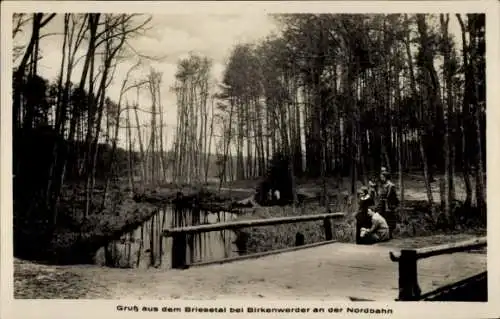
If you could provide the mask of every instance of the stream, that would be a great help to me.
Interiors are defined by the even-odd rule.
[[[96,265],[120,268],[148,268],[152,267],[164,269],[171,269],[172,238],[162,236],[162,231],[167,228],[208,224],[229,221],[237,217],[235,213],[199,211],[195,213],[193,209],[184,209],[177,212],[171,204],[159,211],[131,232],[123,234],[120,239],[109,242],[106,246],[100,248],[97,252],[94,259]],[[231,230],[225,230],[203,233],[192,236],[188,242],[187,255],[187,260],[190,264],[210,261],[237,256],[239,255],[238,249],[234,243],[237,235]]]

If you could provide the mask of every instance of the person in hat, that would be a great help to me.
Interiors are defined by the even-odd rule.
[[[359,192],[360,199],[359,200],[359,209],[356,215],[356,243],[361,243],[361,228],[371,228],[371,218],[368,214],[368,208],[374,205],[374,200],[371,194],[366,186],[362,186]]]
[[[393,232],[395,228],[397,220],[396,211],[397,207],[399,206],[399,202],[396,190],[395,184],[391,181],[391,177],[389,171],[383,167],[381,171],[380,177],[381,181],[381,187],[379,195],[379,204],[378,202],[377,212],[385,218],[389,227],[389,238],[392,238]]]
[[[389,227],[387,222],[384,217],[374,210],[372,206],[367,210],[367,214],[371,220],[371,227],[369,228],[362,227],[360,231],[360,244],[373,244],[379,242],[386,241],[390,239],[389,234]]]

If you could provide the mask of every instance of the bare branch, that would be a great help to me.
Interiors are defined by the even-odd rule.
[[[75,51],[76,53],[76,48],[78,48],[83,40],[84,38],[85,32],[87,29],[87,21],[88,23],[87,15],[84,15],[83,19],[83,23],[81,25],[79,30],[77,34],[75,45]],[[73,22],[76,26],[77,21],[72,20],[74,21]],[[76,16],[71,16],[74,17]]]
[[[158,62],[160,62],[164,60],[169,56],[167,55],[166,55],[158,57],[147,55],[136,50],[129,42],[130,41],[125,41],[125,43],[130,50],[137,56],[147,60]]]
[[[151,21],[152,17],[148,17],[144,22],[134,28],[130,29],[126,29],[127,24],[135,15],[128,15],[130,16],[123,15],[121,21],[108,27],[110,31],[111,30],[114,30],[116,27],[121,26],[122,28],[121,32],[115,33],[110,36],[108,36],[104,38],[96,43],[96,46],[99,46],[106,41],[113,40],[111,39],[128,36],[127,35],[135,33],[141,30],[145,31],[144,27]]]
[[[29,15],[26,19],[26,14],[22,13],[14,13],[13,16],[13,33],[12,38],[14,39],[19,32],[22,32],[23,27],[32,19]]]
[[[45,20],[40,22],[40,28],[44,27],[47,23],[51,21],[56,15],[56,13],[53,13],[49,15]]]
[[[54,33],[49,33],[41,35],[40,35],[39,39],[45,38],[46,37],[59,35],[63,35],[63,33],[57,32],[52,32]]]

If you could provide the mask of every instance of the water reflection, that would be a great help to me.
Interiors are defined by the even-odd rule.
[[[172,238],[161,236],[162,230],[171,227],[178,227],[228,221],[236,218],[236,214],[221,212],[216,213],[190,209],[175,210],[171,205],[160,211],[131,232],[125,234],[118,240],[110,242],[107,246],[100,248],[96,255],[96,264],[121,268],[146,268],[153,267],[166,269],[171,268]],[[238,256],[238,250],[235,244],[237,235],[232,230],[224,230],[194,235],[188,238],[187,261],[191,263],[203,262]]]

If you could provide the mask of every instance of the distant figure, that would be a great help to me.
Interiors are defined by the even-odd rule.
[[[266,205],[271,201],[272,195],[271,188],[269,182],[265,179],[264,179],[260,181],[260,182],[257,186],[255,192],[254,198],[260,206],[261,205]]]
[[[371,195],[367,187],[363,186],[360,190],[359,209],[356,215],[356,243],[360,244],[361,240],[361,236],[360,236],[362,228],[371,228],[371,218],[368,214],[368,208],[374,205],[374,200]]]
[[[360,244],[373,244],[379,242],[386,241],[390,239],[389,234],[389,227],[386,220],[383,216],[376,212],[372,208],[368,208],[367,214],[371,219],[371,227],[369,228],[362,227],[360,231]]]
[[[280,191],[277,189],[275,189],[273,193],[273,200],[277,203],[279,203],[280,199]]]
[[[377,183],[372,181],[373,180],[369,180],[368,184],[369,184],[368,188],[370,196],[371,196],[374,201],[375,201],[378,196],[378,187]]]
[[[382,168],[380,179],[382,184],[379,196],[379,201],[378,205],[377,210],[386,220],[388,224],[389,228],[389,236],[392,240],[393,229],[394,231],[397,221],[396,210],[399,204],[398,196],[397,196],[395,184],[390,180],[390,173],[386,169]]]

